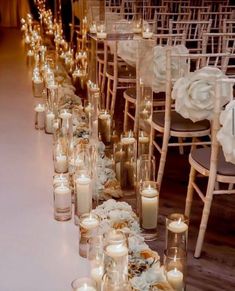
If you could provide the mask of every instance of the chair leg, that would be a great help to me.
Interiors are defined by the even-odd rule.
[[[128,113],[129,107],[129,103],[127,99],[125,99],[125,103],[124,116],[124,127],[123,128],[124,132],[127,131],[128,119]]]
[[[191,209],[193,198],[193,191],[194,193],[193,183],[195,179],[196,174],[196,170],[191,166],[189,178],[187,193],[186,200],[185,211],[185,215],[188,217],[190,217]]]
[[[169,134],[164,133],[162,147],[161,151],[161,155],[160,159],[158,172],[157,175],[157,181],[159,189],[160,192],[163,177],[165,166],[167,154],[168,149],[169,135]]]
[[[107,111],[108,110],[110,109],[110,99],[111,85],[111,80],[112,79],[108,78],[107,85],[107,93],[105,105]]]
[[[184,153],[184,149],[183,145],[181,145],[183,142],[183,138],[182,137],[178,137],[178,141],[180,145],[179,146],[179,151],[180,155],[183,155]]]
[[[111,100],[110,111],[112,116],[113,116],[115,108],[116,99],[117,89],[117,82],[118,81],[114,80],[113,85],[113,91]]]
[[[211,183],[209,180],[207,191],[204,204],[201,222],[198,236],[197,240],[196,247],[194,255],[195,258],[199,258],[200,257],[203,244],[206,230],[208,222],[211,206],[212,203],[214,186],[215,182],[211,181]],[[210,186],[209,183],[212,184]]]

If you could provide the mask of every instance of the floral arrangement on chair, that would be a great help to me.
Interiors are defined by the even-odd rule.
[[[207,119],[212,121],[215,98],[215,94],[214,87],[215,80],[222,78],[227,78],[223,72],[219,69],[214,67],[203,67],[203,68],[194,72],[190,73],[186,76],[179,79],[175,82],[172,93],[172,98],[175,99],[175,110],[185,118],[188,118],[195,122]],[[222,89],[221,102],[221,106],[224,106],[230,99],[230,85],[224,83]]]
[[[221,128],[218,132],[217,134],[217,138],[220,143],[222,147],[223,151],[226,161],[235,164],[235,112],[235,102],[234,100],[229,102],[224,111],[221,112],[220,117]]]

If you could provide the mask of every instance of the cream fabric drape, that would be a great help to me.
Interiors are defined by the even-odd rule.
[[[28,0],[0,0],[0,26],[7,27],[17,27],[21,18],[26,16],[26,14],[30,12]]]

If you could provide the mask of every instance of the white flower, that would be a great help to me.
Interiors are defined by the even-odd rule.
[[[233,112],[234,114],[233,110],[235,111],[235,101],[231,101],[226,107],[224,111],[221,112],[220,117],[220,122],[222,126],[220,130],[219,130],[217,134],[217,138],[220,143],[222,147],[223,151],[226,161],[235,164],[235,138],[233,130],[233,125],[235,131],[235,124],[231,124],[234,122],[235,116],[234,117],[233,116]]]
[[[213,116],[213,111],[215,99],[215,92],[214,88],[215,80],[222,78],[226,78],[223,72],[217,68],[211,67],[205,67],[177,80],[174,86],[172,93],[172,98],[175,99],[175,110],[185,118],[189,118],[194,122],[206,119],[211,120]],[[230,85],[223,83],[222,87],[221,102],[221,106],[225,105],[229,101],[230,97]]]
[[[165,92],[166,86],[166,51],[167,47],[156,46],[153,50],[152,55],[150,54],[145,56],[143,61],[143,65],[148,69],[140,68],[141,76],[145,85],[152,87],[154,92]],[[177,79],[188,71],[188,66],[186,62],[186,59],[182,57],[177,57],[175,56],[171,58],[171,69],[172,79]],[[172,54],[174,55],[187,54],[188,52],[187,48],[183,45],[180,45],[172,47]]]
[[[132,278],[130,281],[133,288],[137,289],[135,290],[145,291],[149,291],[150,287],[150,284],[146,282],[145,277],[145,276],[140,275],[142,276]]]

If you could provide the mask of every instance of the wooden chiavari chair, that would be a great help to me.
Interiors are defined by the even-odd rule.
[[[209,33],[211,28],[212,20],[206,21],[195,21],[197,20],[191,21],[174,21],[170,20],[170,30],[169,30],[171,34],[178,33],[182,33],[182,32],[186,33],[186,46],[189,50],[191,52],[199,52],[199,54],[202,50],[202,36],[203,32],[205,32]]]
[[[198,122],[193,122],[189,119],[184,118],[173,109],[173,101],[171,98],[171,94],[173,86],[173,82],[171,74],[171,50],[170,47],[167,51],[166,66],[166,98],[164,111],[159,111],[153,112],[151,123],[150,144],[150,153],[153,153],[154,146],[160,154],[160,160],[157,175],[157,181],[160,190],[161,187],[165,166],[168,148],[172,146],[182,147],[183,146],[191,146],[191,148],[201,145],[209,144],[210,142],[201,141],[200,138],[210,135],[210,124],[207,120]],[[211,63],[210,61],[212,57],[214,61],[213,67],[220,63],[222,71],[226,72],[229,54],[225,53],[226,54],[192,54],[177,56],[178,58],[186,57],[190,68],[192,60],[196,70],[202,67],[207,66]],[[155,138],[156,132],[162,136],[162,142],[160,145]],[[179,142],[173,142],[169,140],[173,137],[178,138]],[[185,138],[191,138],[192,142],[184,141]]]
[[[215,97],[214,112],[212,126],[212,132],[211,136],[212,142],[211,147],[203,148],[199,148],[192,150],[189,156],[189,162],[191,166],[188,185],[185,211],[185,215],[190,216],[193,197],[194,192],[196,192],[203,202],[203,209],[199,231],[194,255],[197,259],[200,257],[205,236],[209,217],[212,203],[214,195],[231,194],[235,194],[235,189],[217,189],[216,184],[217,183],[235,184],[235,165],[226,161],[220,145],[217,139],[217,133],[220,128],[220,121],[219,121],[221,109],[220,99],[221,93],[221,83],[229,83],[233,86],[235,79],[224,79],[216,82],[214,88],[216,99]],[[208,178],[208,182],[205,194],[201,191],[200,185],[196,183],[197,174]]]
[[[191,14],[191,19],[189,20],[198,20],[199,18],[199,12],[202,13],[209,13],[211,10],[211,6],[193,6],[189,5],[191,6],[182,6],[180,9],[181,12],[187,12],[185,13],[190,12]]]
[[[138,116],[136,116],[137,112],[135,109],[136,103],[136,87],[132,87],[134,88],[128,88],[128,89],[124,91],[123,96],[125,100],[124,119],[124,124],[123,128],[124,132],[128,130],[129,122],[129,120],[132,120],[134,124],[133,128],[135,132],[137,125],[136,123]],[[172,34],[174,35],[168,34],[155,34],[153,37],[155,44],[155,45],[166,46],[185,45],[185,34]],[[156,107],[163,106],[165,102],[164,99],[156,97],[155,99],[154,97],[153,104],[154,108]],[[134,114],[131,112],[134,111]]]

